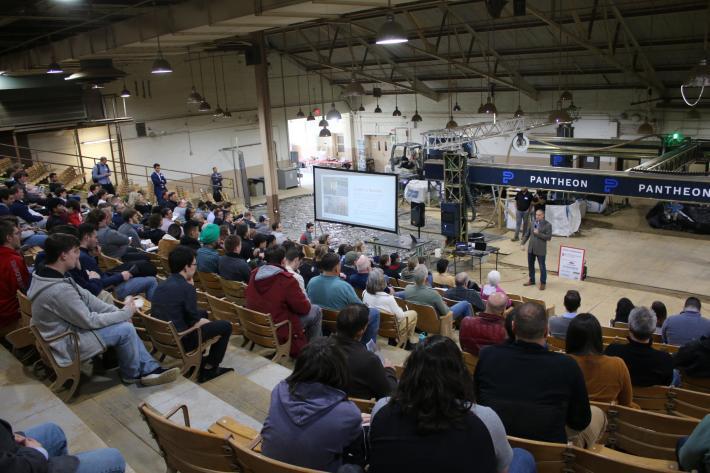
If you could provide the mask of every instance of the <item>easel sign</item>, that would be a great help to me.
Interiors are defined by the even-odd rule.
[[[586,250],[567,246],[560,246],[558,269],[558,276],[564,278],[574,280],[582,280]]]

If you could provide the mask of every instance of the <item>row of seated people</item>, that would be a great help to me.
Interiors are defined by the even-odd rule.
[[[194,274],[194,269],[193,269],[196,264],[193,254],[189,249],[180,248],[179,250],[174,251],[171,255],[171,269],[175,276],[175,273],[179,274],[182,279],[187,283],[190,278],[189,274],[191,270]],[[47,252],[48,256],[46,262],[51,263],[48,265],[50,269],[58,269],[62,268],[61,264],[58,268],[53,256],[57,251],[54,244],[54,240],[59,240],[64,239],[68,241],[65,234],[56,234],[56,239],[54,234],[51,238],[49,251]],[[155,378],[156,382],[161,381],[161,375],[163,375],[164,371],[160,371],[160,367],[153,370],[158,372],[147,373],[146,380],[149,384],[151,380]],[[65,252],[59,252],[61,253],[57,261],[61,261],[69,264],[71,261],[70,255],[67,254],[71,252],[68,250]],[[277,248],[276,251],[268,251],[267,262],[275,262],[278,260],[273,258],[272,255],[277,255],[283,251]],[[543,327],[543,331],[547,325],[546,321],[546,317],[543,310],[538,306],[532,306],[537,308],[538,312],[542,313]],[[179,264],[178,263],[176,267],[172,262],[180,260],[178,257],[181,253],[185,255],[183,262],[186,264]],[[422,284],[426,277],[425,274],[425,268],[420,268],[423,270],[420,270],[421,276],[417,279],[421,279]],[[594,434],[595,430],[600,430],[598,429],[593,429],[591,432],[586,434],[588,438],[597,438]],[[581,421],[578,419],[570,421],[570,424],[575,425],[581,425]],[[593,423],[590,419],[589,425],[594,425],[598,427],[598,421]],[[365,332],[364,328],[369,324],[366,323],[363,327],[362,334],[358,334],[363,336]],[[369,321],[371,311],[367,310],[367,316]],[[188,289],[187,285],[186,287],[180,289],[182,293],[187,292],[183,289]],[[145,355],[139,352],[137,357],[141,358]],[[515,325],[513,322],[512,329],[515,334]],[[272,266],[276,266],[276,263],[271,265],[265,265],[264,267]],[[167,298],[171,300],[173,299],[172,294]],[[500,398],[500,393],[497,393],[495,397]],[[283,257],[278,259],[283,264]],[[587,441],[583,441],[586,446],[589,442]],[[254,272],[254,275],[258,274],[258,270]],[[131,304],[130,303],[126,305],[130,308]],[[61,271],[54,271],[57,273],[61,273]],[[481,389],[478,382],[477,387]],[[211,322],[209,323],[205,323],[205,325],[209,325]],[[505,417],[502,413],[500,417]],[[519,403],[517,400],[513,403]],[[63,269],[67,269],[65,265]],[[487,349],[484,353],[488,353]],[[481,384],[485,386],[485,382]],[[505,406],[503,404],[503,412]],[[518,416],[510,416],[516,418]],[[520,339],[521,343],[524,340]],[[214,366],[209,367],[214,369]],[[527,435],[520,435],[525,437]],[[40,274],[41,277],[44,273]],[[499,383],[492,383],[495,384],[501,384]],[[181,271],[177,271],[178,268]],[[477,371],[477,377],[478,375],[478,369]],[[593,412],[593,409],[589,410]],[[72,247],[72,252],[74,249]],[[253,283],[255,281],[250,281]],[[494,296],[494,301],[496,299]],[[359,347],[359,344],[356,345]],[[168,376],[163,377],[167,378]],[[67,253],[66,255],[63,253]],[[56,277],[56,273],[54,276]],[[592,418],[593,421],[593,415]]]

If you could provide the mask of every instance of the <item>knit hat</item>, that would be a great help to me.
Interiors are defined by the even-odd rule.
[[[199,237],[200,241],[204,244],[211,244],[217,241],[219,237],[220,233],[220,227],[215,224],[206,224],[202,230]]]
[[[258,220],[261,224],[262,223],[266,221],[269,220],[268,216],[266,215],[261,215],[262,216],[259,216]]]

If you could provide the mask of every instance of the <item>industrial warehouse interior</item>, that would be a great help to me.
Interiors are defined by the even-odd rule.
[[[710,2],[692,0],[2,0],[0,10],[0,467],[1,473],[416,472],[585,473],[710,472],[710,46]]]

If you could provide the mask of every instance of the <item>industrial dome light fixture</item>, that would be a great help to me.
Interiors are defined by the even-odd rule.
[[[130,98],[131,96],[131,94],[126,85],[125,81],[124,79],[123,87],[122,91],[120,93],[120,97],[125,98]]]
[[[305,118],[305,113],[303,112],[301,107],[299,107],[299,109],[296,115],[297,118]]]
[[[197,104],[201,103],[202,99],[202,97],[197,91],[196,87],[194,85],[191,87],[191,91],[188,97],[187,102],[193,104]]]
[[[395,95],[395,109],[392,114],[393,117],[400,117],[402,114],[400,110],[398,108],[398,97],[396,84],[394,89]]]
[[[450,115],[449,120],[445,125],[446,129],[450,129],[458,127],[458,123],[452,118],[454,117]]]
[[[315,117],[312,112],[309,111],[309,114],[306,119],[308,121],[315,121]]]
[[[321,119],[318,124],[319,127],[323,127],[324,128],[329,126],[329,124],[327,120],[323,117],[321,117]]]
[[[457,102],[456,102],[453,108],[453,111],[456,112],[460,112],[461,110],[461,108]]]
[[[514,113],[514,118],[521,118],[525,116],[525,114],[520,105],[519,103],[517,110]]]
[[[402,26],[396,22],[392,13],[389,13],[384,24],[380,28],[376,37],[376,44],[382,45],[399,44],[409,41]],[[391,9],[391,0],[388,0],[388,9]]]
[[[548,121],[552,123],[558,124],[567,123],[571,122],[572,120],[567,111],[561,108],[561,104],[562,103],[558,102],[558,108],[552,111],[548,116]]]
[[[56,60],[53,60],[49,65],[46,72],[48,74],[60,74],[64,73],[64,70]]]
[[[211,109],[211,105],[207,102],[206,97],[203,97],[199,105],[198,110],[200,112],[209,112]]]
[[[573,99],[573,96],[571,92],[568,90],[564,90],[561,94],[559,100],[563,102],[569,101],[570,103]]]
[[[688,79],[680,87],[683,100],[689,106],[694,107],[699,103],[702,97],[705,87],[710,87],[710,66],[705,58],[702,58],[699,62],[690,72]],[[691,87],[700,88],[700,93],[696,101],[692,103],[686,98],[684,88]]]
[[[340,120],[342,117],[341,113],[335,108],[335,105],[333,101],[331,104],[331,108],[326,115],[326,119],[329,120]]]
[[[413,83],[414,87],[415,107],[415,112],[411,119],[412,122],[417,123],[422,121],[422,118],[418,111],[418,98],[416,86],[417,82],[416,77],[416,66],[414,66],[414,79]]]
[[[639,126],[637,130],[637,134],[642,135],[650,135],[654,134],[654,128],[648,120],[648,117],[644,117],[644,122]]]
[[[354,74],[352,74],[350,82],[346,86],[341,93],[341,97],[348,97],[361,96],[365,95],[365,91],[362,85],[356,79]]]
[[[323,138],[327,137],[331,137],[332,135],[330,131],[327,127],[323,127],[320,131],[319,133],[319,137]]]

